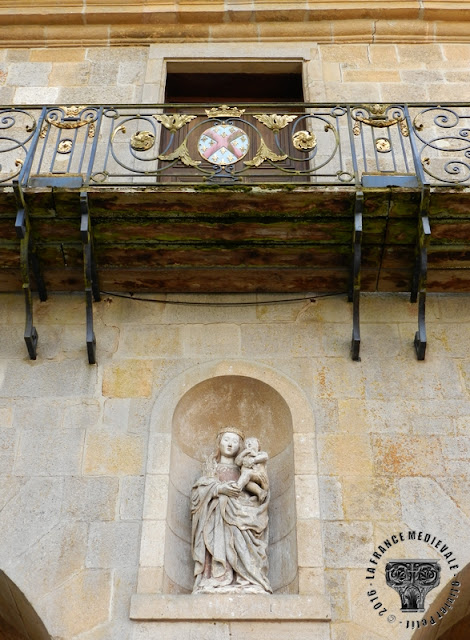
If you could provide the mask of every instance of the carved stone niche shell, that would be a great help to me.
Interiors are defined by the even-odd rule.
[[[315,486],[316,462],[313,413],[309,401],[296,384],[274,369],[240,360],[206,362],[177,376],[163,389],[158,391],[151,420],[137,593],[132,597],[130,617],[144,626],[154,624],[153,635],[161,632],[158,622],[185,625],[189,620],[212,625],[216,620],[230,622],[234,640],[238,638],[236,630],[245,621],[261,624],[268,621],[284,622],[283,637],[294,637],[300,628],[298,623],[308,623],[311,631],[317,628],[322,638],[330,619],[330,607],[324,589],[322,574],[323,561],[318,516],[306,509],[295,489],[295,459],[298,465],[297,473]],[[269,577],[274,594],[191,594],[194,580],[191,550],[191,521],[189,499],[192,485],[201,474],[201,463],[212,450],[218,429],[231,424],[240,426],[247,436],[257,437],[263,450],[269,453],[268,469],[271,491],[268,556],[270,563]],[[312,533],[307,541],[304,530],[307,525]],[[312,505],[318,504],[318,496],[311,495]],[[313,577],[316,587],[312,590],[310,584]],[[299,575],[305,576],[300,584]]]
[[[192,485],[201,474],[201,463],[212,450],[218,430],[225,425],[236,425],[243,429],[247,437],[252,436],[259,438],[261,447],[269,453],[268,470],[271,491],[268,553],[270,564],[269,578],[274,592],[293,593],[298,592],[295,498],[294,481],[292,418],[286,402],[272,387],[258,380],[240,376],[220,376],[203,382],[190,389],[178,403],[173,417],[168,516],[165,557],[164,591],[172,593],[190,593],[193,587],[194,579],[190,545],[191,541],[190,494]]]

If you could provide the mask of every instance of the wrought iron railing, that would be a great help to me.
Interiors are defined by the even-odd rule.
[[[84,188],[91,186],[190,184],[241,184],[286,183],[290,184],[372,186],[470,185],[470,134],[468,105],[378,104],[373,105],[277,104],[270,103],[231,106],[177,105],[3,107],[0,111],[0,186],[18,182],[22,187],[57,186]]]

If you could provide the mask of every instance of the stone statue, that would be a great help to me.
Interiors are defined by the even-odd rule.
[[[217,435],[215,452],[209,458],[204,466],[203,474],[193,486],[191,498],[192,526],[192,551],[195,564],[195,581],[193,593],[264,593],[272,591],[267,575],[268,569],[267,555],[269,486],[266,468],[267,454],[260,450],[257,438],[249,438],[245,441],[244,434],[235,427],[224,427]]]
[[[259,441],[252,437],[245,440],[245,449],[235,458],[235,464],[241,467],[240,477],[236,484],[241,489],[246,489],[251,493],[256,495],[261,503],[266,499],[268,490],[268,477],[265,463],[268,459],[268,453],[259,451]]]

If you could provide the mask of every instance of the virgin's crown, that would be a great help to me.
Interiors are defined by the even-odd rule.
[[[221,435],[225,433],[233,433],[237,434],[243,441],[245,438],[245,434],[239,429],[235,427],[231,426],[225,426],[220,429],[217,435]]]

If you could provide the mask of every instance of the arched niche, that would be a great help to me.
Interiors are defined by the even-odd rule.
[[[145,481],[144,504],[137,590],[131,601],[131,620],[151,622],[199,620],[211,624],[215,620],[271,619],[275,609],[277,620],[289,621],[294,625],[301,620],[325,626],[332,617],[323,577],[324,565],[319,506],[315,426],[312,406],[302,389],[292,380],[279,371],[264,364],[238,359],[224,359],[199,364],[178,374],[162,388],[156,389],[151,417]],[[271,455],[270,472],[273,498],[270,509],[271,524],[269,553],[271,583],[276,592],[267,596],[237,595],[240,606],[234,618],[233,603],[229,593],[207,599],[208,607],[200,607],[201,598],[187,593],[192,587],[193,564],[190,548],[188,495],[191,485],[201,472],[200,461],[213,445],[218,428],[229,422],[239,422],[246,433],[260,436],[262,447]]]
[[[26,597],[21,591],[4,572],[0,571],[0,637],[4,640],[50,640],[50,636],[41,620]]]
[[[220,428],[227,425],[235,425],[243,430],[247,436],[255,436],[260,440],[261,448],[269,453],[268,470],[271,491],[268,558],[270,566],[269,578],[275,593],[298,593],[298,575],[292,415],[285,400],[272,386],[252,377],[236,375],[225,375],[211,378],[197,384],[188,390],[179,401],[173,415],[172,423],[167,516],[165,540],[163,593],[190,593],[193,585],[193,563],[191,555],[190,493],[192,485],[201,473],[201,464],[212,450],[216,435]]]

